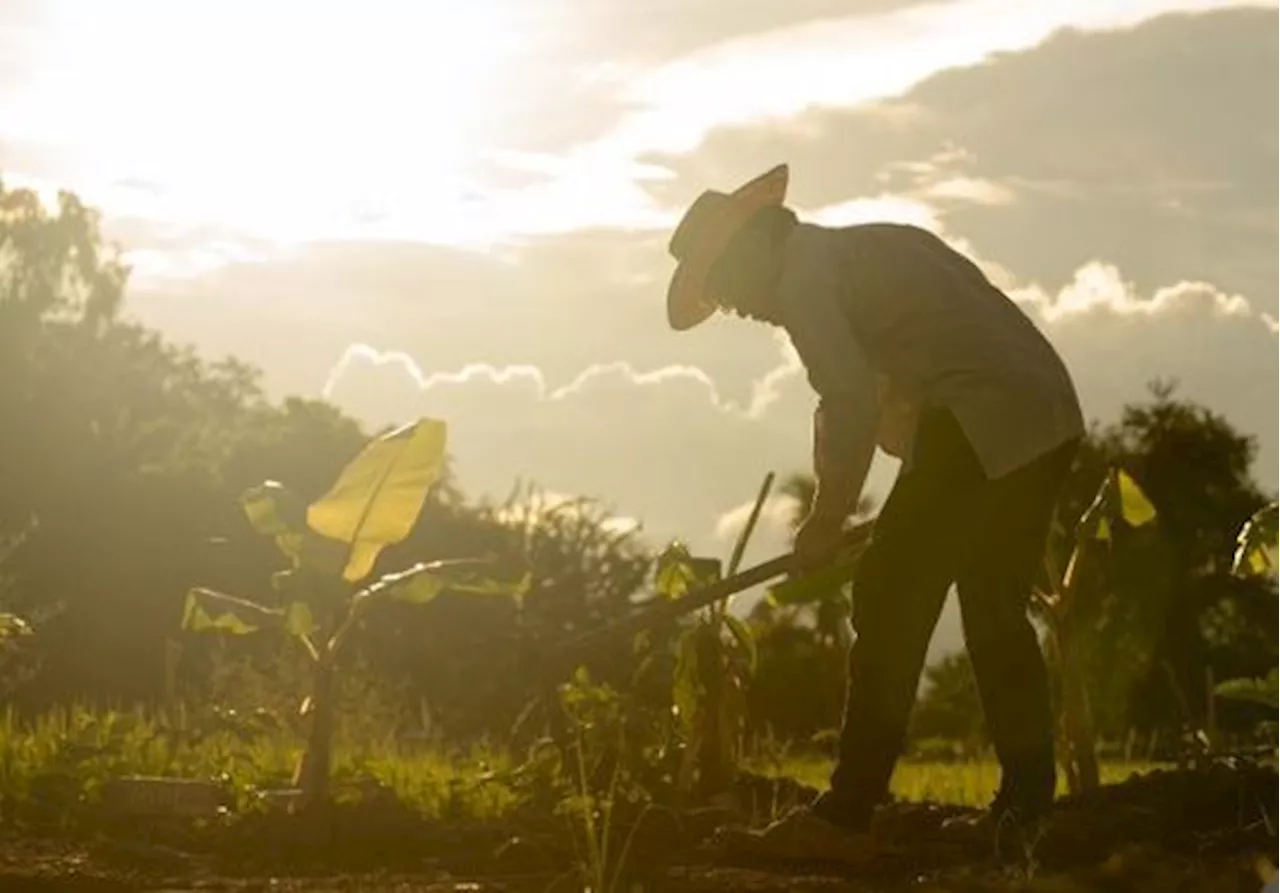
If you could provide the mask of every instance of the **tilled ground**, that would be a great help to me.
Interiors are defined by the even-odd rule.
[[[710,893],[784,891],[1071,891],[1261,891],[1268,867],[1278,862],[1274,823],[1278,780],[1274,769],[1218,767],[1192,772],[1157,772],[1060,803],[1047,833],[1032,846],[998,854],[994,841],[942,827],[943,820],[967,810],[924,804],[894,804],[882,811],[878,834],[894,851],[855,871],[827,866],[742,862],[716,844],[715,828],[734,819],[726,813],[650,811],[633,837],[619,893]],[[535,824],[476,827],[425,824],[406,810],[387,803],[340,808],[323,821],[284,816],[246,818],[226,828],[183,834],[112,830],[77,839],[13,834],[0,838],[0,891],[115,893],[122,891],[300,891],[473,893],[581,891],[584,887],[566,825]],[[799,789],[779,792],[777,785],[757,779],[745,784],[743,802],[796,802],[812,793]]]

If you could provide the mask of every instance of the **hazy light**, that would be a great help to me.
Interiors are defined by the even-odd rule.
[[[452,202],[468,187],[461,172],[485,138],[486,107],[509,76],[503,62],[520,37],[506,29],[498,0],[318,3],[229,0],[213,3],[148,0],[65,0],[55,8],[29,80],[3,111],[5,134],[74,148],[72,179],[103,185],[132,180],[155,187],[144,201],[166,218],[227,220],[286,241],[326,232],[352,218],[370,218],[408,206]]]

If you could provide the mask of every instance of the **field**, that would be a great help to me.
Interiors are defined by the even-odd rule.
[[[336,805],[322,816],[266,811],[257,801],[258,792],[287,785],[300,746],[286,734],[251,731],[246,725],[186,730],[137,714],[63,710],[25,727],[10,716],[0,725],[0,803],[10,830],[0,848],[0,890],[360,890],[507,891],[613,889],[619,893],[752,890],[1258,889],[1256,861],[1263,854],[1274,864],[1275,770],[1219,765],[1182,773],[1154,764],[1105,764],[1105,788],[1087,798],[1063,798],[1051,831],[1031,850],[997,858],[990,845],[939,828],[942,818],[984,805],[997,779],[992,763],[903,763],[895,779],[896,803],[886,807],[880,820],[887,839],[910,855],[881,859],[864,873],[810,866],[751,865],[717,847],[717,827],[763,823],[822,786],[829,765],[819,757],[747,761],[735,809],[684,811],[635,807],[602,791],[587,791],[596,823],[594,838],[569,797],[548,808],[545,792],[519,781],[510,758],[486,747],[450,752],[385,740],[335,754]],[[101,797],[110,778],[134,774],[223,779],[233,794],[225,815],[205,822],[124,820],[107,809]],[[602,842],[605,824],[614,836],[603,853],[591,846]]]

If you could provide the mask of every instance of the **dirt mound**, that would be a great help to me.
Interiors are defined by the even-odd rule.
[[[1044,862],[1077,862],[1107,858],[1119,845],[1157,847],[1186,854],[1232,854],[1256,847],[1260,852],[1275,853],[1275,817],[1278,783],[1275,767],[1217,765],[1198,770],[1153,772],[1133,777],[1124,782],[1060,801],[1044,849]]]
[[[886,852],[861,868],[822,866],[817,873],[857,879],[872,889],[995,890],[1015,883],[1046,890],[1259,890],[1259,859],[1277,864],[1275,823],[1278,782],[1274,767],[1223,764],[1196,770],[1151,772],[1083,795],[1061,799],[1045,826],[1029,837],[1006,835],[1003,841],[989,831],[978,833],[946,821],[977,810],[931,804],[894,803],[883,808],[876,818],[877,835]],[[774,889],[759,875],[786,873],[792,880],[815,873],[815,867],[795,864],[767,866],[742,852],[719,851],[716,862],[755,870],[753,880],[739,879],[746,889]],[[680,889],[707,890],[708,874]],[[795,889],[837,889],[811,879]]]

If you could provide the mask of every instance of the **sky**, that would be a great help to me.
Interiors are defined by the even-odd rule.
[[[1277,480],[1277,14],[1275,4],[1179,0],[722,0],[601,3],[584,0],[324,0],[183,0],[9,0],[0,6],[0,175],[9,186],[73,190],[103,211],[103,229],[133,265],[127,313],[212,357],[232,353],[260,367],[271,393],[325,396],[373,428],[423,415],[446,419],[459,483],[471,494],[502,499],[520,479],[555,493],[593,496],[655,543],[678,536],[704,552],[725,555],[764,474],[807,470],[812,393],[786,337],[753,322],[719,319],[688,333],[669,332],[664,313],[669,229],[702,188],[730,189],[781,161],[792,165],[790,201],[804,219],[834,225],[881,219],[923,224],[969,254],[1027,311],[1068,361],[1089,418],[1109,422],[1155,378],[1168,378],[1259,440],[1258,480],[1273,490]],[[785,548],[786,503],[773,501],[747,559],[765,559]],[[935,652],[959,645],[958,620],[950,607],[935,638]],[[879,455],[868,488],[883,498],[897,464]]]

